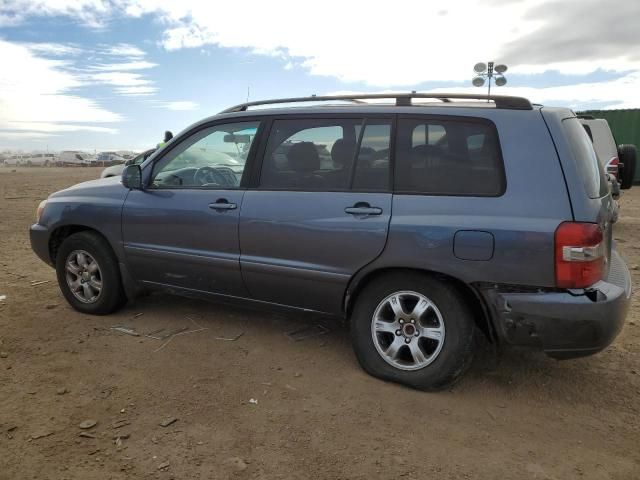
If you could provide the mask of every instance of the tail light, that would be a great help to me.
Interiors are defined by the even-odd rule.
[[[618,180],[619,178],[619,166],[620,162],[618,157],[613,157],[608,163],[606,168],[607,172],[608,173],[614,175]]]
[[[590,223],[565,222],[560,224],[555,233],[555,257],[556,287],[561,288],[577,289],[590,286],[603,278],[605,262],[605,244],[602,231],[599,225]]]

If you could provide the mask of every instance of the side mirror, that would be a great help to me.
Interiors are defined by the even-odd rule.
[[[139,190],[143,190],[142,183],[142,171],[140,165],[129,165],[124,168],[122,175],[122,183],[126,188]]]
[[[133,164],[133,159],[127,159],[124,163],[125,167],[126,166]]]

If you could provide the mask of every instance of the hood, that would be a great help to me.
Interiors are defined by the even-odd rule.
[[[124,198],[129,190],[122,185],[120,176],[103,178],[80,183],[51,194],[49,198],[72,197],[89,197]]]

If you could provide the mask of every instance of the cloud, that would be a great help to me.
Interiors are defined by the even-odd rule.
[[[92,74],[90,77],[94,82],[109,84],[119,86],[139,86],[148,85],[150,81],[143,78],[140,74],[134,73],[115,71],[117,72],[108,72]]]
[[[101,53],[110,57],[119,57],[125,61],[112,63],[99,63],[87,66],[86,70],[100,73],[89,73],[86,77],[90,82],[110,85],[115,87],[114,92],[120,95],[132,97],[137,96],[147,96],[155,94],[158,90],[154,85],[153,81],[147,78],[141,73],[131,73],[137,71],[155,68],[157,64],[143,59],[145,52],[137,47],[129,44],[121,43],[114,45],[101,45]]]
[[[133,45],[125,43],[119,43],[121,44],[103,46],[105,54],[116,56],[129,57],[142,57],[146,55],[144,51],[137,47]]]
[[[325,0],[320,8],[314,9],[313,19],[299,20],[307,11],[306,4],[291,0],[246,0],[242,7],[246,14],[238,24],[238,8],[236,4],[193,0],[3,0],[3,15],[15,23],[29,16],[69,16],[90,26],[118,16],[139,17],[153,14],[164,27],[161,43],[168,50],[202,47],[206,45],[246,49],[251,53],[281,57],[287,70],[299,65],[315,75],[334,77],[346,82],[362,82],[375,87],[415,85],[427,81],[460,81],[468,79],[472,65],[478,61],[494,59],[508,62],[513,73],[537,73],[552,69],[567,74],[583,74],[601,69],[622,72],[640,69],[640,36],[630,19],[640,17],[640,3],[632,0],[581,0],[459,0],[443,9],[441,4],[416,0],[400,0],[394,4],[398,11],[410,12],[397,20],[389,18],[388,3],[377,0],[369,1],[365,10],[361,3],[338,0]],[[145,53],[136,46],[124,43],[104,49],[110,55],[143,57]]]
[[[532,87],[499,87],[498,94],[522,96],[528,98],[533,102],[551,105],[568,106],[577,110],[590,108],[591,105],[597,104],[603,109],[616,108],[638,108],[640,104],[640,72],[636,71],[613,80],[597,82],[581,83],[569,85],[536,88]],[[480,89],[469,86],[469,88],[445,89],[437,89],[433,91],[454,90],[463,93],[479,93]]]
[[[637,108],[640,103],[640,72],[633,72],[616,79],[599,82],[581,83],[569,85],[545,87],[499,87],[491,92],[503,95],[511,95],[524,97],[535,103],[558,106],[565,106],[580,110],[588,109],[592,105],[597,104],[602,108]],[[448,88],[436,88],[423,93],[461,93],[481,95],[486,93],[486,87],[481,88],[473,87],[450,87]],[[364,93],[378,93],[393,94],[395,91],[385,90],[373,92],[349,91],[343,90],[341,91],[327,92],[327,95],[346,95]],[[385,101],[369,100],[374,103],[385,103]]]
[[[619,72],[640,69],[640,60],[635,53],[628,53],[629,38],[633,37],[632,46],[640,46],[636,27],[624,19],[640,17],[640,3],[624,0],[571,2],[554,0],[461,0],[447,6],[446,13],[438,3],[419,1],[400,1],[395,4],[399,9],[410,12],[399,21],[390,21],[387,5],[379,1],[368,2],[366,12],[359,3],[334,0],[325,0],[322,7],[314,10],[313,21],[298,21],[306,8],[302,3],[290,0],[268,2],[247,0],[243,5],[248,13],[243,19],[241,29],[237,23],[237,6],[194,0],[169,1],[121,0],[123,11],[130,15],[156,14],[166,26],[161,43],[168,51],[210,45],[232,48],[244,48],[253,53],[276,56],[284,59],[283,68],[302,66],[314,75],[331,76],[347,82],[363,82],[374,87],[415,85],[427,81],[460,81],[469,79],[471,67],[478,61],[494,59],[508,61],[514,73],[535,73],[551,69],[567,74],[589,73],[601,68]],[[576,18],[580,18],[580,28],[573,28]]]
[[[606,65],[604,69],[619,70],[640,65],[640,36],[636,25],[630,20],[640,18],[640,3],[636,0],[617,0],[604,2],[600,0],[582,0],[573,2],[555,0],[536,5],[527,11],[525,21],[533,26],[530,32],[507,43],[502,52],[504,60],[515,64],[576,66],[586,63],[590,64],[592,70],[600,65]],[[584,68],[570,68],[582,72]]]
[[[23,130],[39,132],[48,132],[52,133],[63,132],[71,132],[86,131],[111,134],[118,133],[118,129],[107,127],[82,124],[68,124],[58,123],[36,122],[19,122],[7,121],[1,124],[5,130],[1,135],[8,134],[7,130],[9,131],[14,130],[19,131]]]
[[[3,5],[1,17],[15,23],[29,16],[65,15],[91,26],[118,17],[152,17],[163,29],[160,43],[168,51],[213,46],[236,49],[239,53],[269,56],[280,59],[284,70],[303,69],[314,75],[336,78],[346,83],[362,83],[371,88],[407,88],[427,82],[468,82],[472,75],[471,68],[478,61],[494,60],[508,63],[510,75],[536,74],[554,70],[566,75],[582,75],[598,71],[617,72],[622,78],[615,85],[635,98],[626,82],[635,88],[636,78],[630,72],[640,72],[640,36],[631,19],[640,18],[640,3],[632,0],[581,0],[459,0],[446,5],[420,0],[400,0],[394,3],[399,18],[390,17],[388,2],[372,0],[363,8],[362,3],[327,0],[308,17],[307,3],[291,0],[245,0],[242,5],[245,14],[239,21],[237,4],[187,0],[1,0]],[[104,45],[104,53],[127,59],[95,65],[95,71],[120,74],[116,77],[97,77],[97,81],[115,86],[117,93],[128,95],[150,95],[155,87],[142,77],[125,77],[126,72],[142,70],[144,52],[133,44]],[[546,90],[544,94],[556,99],[558,91],[580,103],[600,96],[612,105],[630,104],[605,92],[597,85],[586,84],[575,90]],[[107,66],[130,65],[117,69]]]
[[[162,102],[158,105],[161,107],[169,110],[180,111],[196,110],[199,106],[198,103],[191,101],[171,101],[169,102]]]
[[[157,66],[157,64],[150,62],[141,60],[139,61],[133,61],[122,63],[100,64],[89,66],[89,70],[104,71],[121,71],[140,70],[152,68]]]
[[[83,50],[79,47],[71,44],[49,43],[23,43],[22,45],[26,46],[31,51],[37,54],[48,56],[59,57],[76,56],[81,54]]]
[[[41,58],[33,53],[32,47],[0,40],[0,57],[5,65],[12,68],[0,68],[0,130],[0,137],[16,137],[18,132],[37,130],[41,133],[51,134],[57,131],[69,131],[71,123],[76,130],[98,128],[89,126],[82,127],[81,124],[106,123],[122,121],[122,116],[102,107],[94,100],[72,93],[84,85],[84,80],[78,75],[69,71],[65,61]]]
[[[115,89],[116,93],[125,96],[147,96],[155,94],[159,90],[155,87],[149,86],[127,86],[123,87],[119,87]]]
[[[4,131],[0,130],[0,142],[4,139],[18,139],[22,140],[26,139],[31,140],[47,138],[51,137],[55,137],[57,135],[50,133],[37,132],[25,131]]]
[[[37,16],[66,16],[72,18],[81,24],[95,28],[102,28],[107,17],[112,8],[112,3],[108,0],[2,0],[0,7],[2,11],[0,14],[0,26],[12,26],[22,24],[28,17]]]

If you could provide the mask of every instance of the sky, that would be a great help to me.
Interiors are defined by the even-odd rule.
[[[506,86],[495,88],[495,93],[525,96],[537,103],[583,109],[640,108],[640,0],[453,0],[438,2],[403,0],[336,1],[244,0],[240,3],[197,0],[0,0],[0,149],[55,151],[72,148],[93,151],[124,149],[143,150],[161,141],[165,129],[177,133],[192,123],[245,100],[351,92],[429,91],[481,93],[485,90],[471,85],[475,63],[491,61],[508,65]]]

